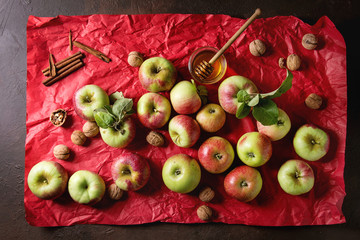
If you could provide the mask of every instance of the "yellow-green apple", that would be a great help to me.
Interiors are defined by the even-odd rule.
[[[263,181],[260,173],[257,169],[244,165],[237,167],[227,174],[224,180],[224,188],[226,192],[229,196],[233,197],[240,201],[244,202],[248,202],[252,200],[257,197],[261,190]]]
[[[86,85],[78,89],[75,93],[73,97],[73,105],[76,113],[82,118],[89,121],[94,121],[94,111],[95,109],[104,107],[105,105],[109,105],[109,98],[106,92],[100,87],[96,85],[90,84],[92,85]]]
[[[218,174],[224,172],[230,167],[233,162],[235,154],[232,146],[229,141],[222,137],[218,136],[213,136],[204,141],[199,148],[198,153],[198,158],[201,165],[209,172],[214,174]]]
[[[218,94],[219,102],[223,109],[227,112],[231,114],[236,114],[237,108],[238,108],[240,104],[244,104],[245,103],[240,103],[237,98],[237,94],[240,90],[244,90],[248,93],[258,93],[258,90],[256,86],[252,81],[247,78],[246,78],[242,76],[236,75],[226,78],[220,85],[218,89]]]
[[[100,133],[103,140],[106,144],[112,147],[119,148],[124,148],[129,145],[134,138],[136,133],[136,128],[134,123],[131,117],[126,117],[122,123],[118,125],[115,129],[114,127],[102,128],[100,126]]]
[[[314,184],[314,174],[312,169],[305,161],[299,160],[288,160],[281,166],[278,172],[277,178],[280,185],[283,190],[287,193],[293,195],[300,195],[309,192],[313,188]]]
[[[298,129],[295,134],[293,141],[293,145],[296,152],[300,157],[306,160],[311,161],[316,161],[325,156],[329,149],[330,141],[329,135],[324,131],[318,127],[312,124],[305,124]]]
[[[27,181],[29,188],[33,194],[39,198],[44,199],[54,199],[62,195],[66,189],[67,184],[68,180],[68,174],[62,165],[56,162],[52,161],[41,161],[32,167],[28,175]]]
[[[140,189],[145,186],[149,179],[150,175],[150,168],[148,162],[142,157],[136,154],[132,153],[125,153],[114,159],[111,167],[111,171],[112,177],[116,185],[121,189],[125,191],[135,191]]]
[[[258,132],[249,132],[242,135],[239,139],[237,143],[237,153],[241,161],[247,165],[253,167],[258,167],[264,165],[270,158],[272,154],[272,145],[270,139],[264,135]]]
[[[176,112],[180,114],[191,114],[197,112],[200,108],[202,104],[202,102],[197,90],[195,83],[185,80],[179,82],[171,89],[170,94],[170,100],[173,107]]]
[[[104,181],[100,175],[91,171],[85,170],[79,170],[72,174],[69,180],[68,185],[68,191],[72,199],[76,202],[82,204],[87,204],[92,205],[98,203],[103,197],[106,189]]]
[[[281,139],[286,136],[289,131],[290,131],[291,125],[291,121],[289,117],[285,111],[279,108],[278,107],[279,113],[279,117],[278,115],[277,123],[272,125],[264,125],[260,123],[262,122],[257,121],[257,127],[259,132],[265,135],[272,141],[276,141]]]
[[[211,103],[202,107],[196,116],[196,119],[202,129],[207,132],[215,132],[221,129],[225,123],[226,119],[226,115],[224,111],[220,105],[212,103]]]
[[[187,115],[177,115],[170,120],[169,125],[168,127],[170,136],[172,140],[177,146],[185,148],[188,148],[192,146],[196,143],[200,136],[200,129],[199,125],[196,121],[196,120]]]
[[[151,92],[169,91],[175,83],[177,75],[176,69],[172,63],[168,60],[162,57],[153,57],[144,61],[140,67],[139,72],[139,79],[143,87],[147,90]]]
[[[145,126],[152,129],[155,129],[163,127],[166,124],[170,117],[171,111],[171,106],[169,100],[165,97],[157,93],[147,93],[142,95],[139,100],[137,104],[137,112],[140,122]]]
[[[172,191],[180,193],[188,193],[194,190],[198,185],[200,181],[201,177],[201,170],[199,165],[197,161],[193,158],[188,155],[184,154],[176,154],[167,159],[163,166],[162,171],[162,177],[165,185]]]

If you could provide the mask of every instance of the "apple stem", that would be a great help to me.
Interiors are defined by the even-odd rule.
[[[278,120],[277,125],[279,126],[283,126],[284,125],[284,121],[280,120]]]
[[[295,178],[299,178],[300,176],[299,172],[297,170],[295,173]]]
[[[240,186],[243,187],[247,187],[248,185],[246,181],[241,181]]]
[[[221,160],[222,159],[222,155],[218,153],[217,152],[214,156],[217,160]]]
[[[252,158],[256,157],[255,156],[255,154],[251,152],[247,154],[249,155],[248,156]]]
[[[311,144],[314,145],[318,143],[313,139],[311,139]]]
[[[122,174],[129,175],[131,174],[131,171],[128,169],[124,169],[126,170],[122,170]]]
[[[176,175],[180,175],[181,173],[181,171],[180,170],[176,170],[175,173]]]

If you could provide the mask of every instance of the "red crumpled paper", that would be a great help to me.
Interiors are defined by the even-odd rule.
[[[162,166],[166,159],[174,154],[185,153],[197,159],[197,149],[206,138],[217,134],[226,138],[235,146],[240,136],[246,132],[256,130],[255,120],[250,116],[240,121],[228,113],[225,127],[215,134],[202,132],[201,138],[194,147],[188,149],[180,148],[173,144],[165,127],[159,130],[165,135],[167,143],[165,147],[153,147],[146,143],[145,136],[149,130],[142,126],[133,114],[138,129],[134,141],[125,149],[117,149],[107,146],[99,136],[88,140],[85,146],[75,146],[70,139],[71,132],[82,127],[85,121],[76,115],[71,98],[78,87],[88,84],[98,84],[109,94],[121,90],[126,97],[134,98],[135,107],[140,96],[146,92],[138,80],[138,68],[130,67],[127,62],[127,56],[130,51],[139,51],[147,58],[161,55],[173,62],[178,71],[178,80],[191,79],[187,66],[190,55],[197,47],[212,46],[220,49],[246,20],[223,15],[159,14],[155,15],[108,15],[41,17],[29,16],[27,28],[27,115],[26,121],[27,133],[26,142],[24,200],[27,221],[34,226],[65,226],[77,224],[102,224],[121,225],[140,224],[152,222],[201,223],[195,211],[203,203],[196,196],[203,185],[210,185],[216,192],[216,197],[209,205],[216,213],[211,221],[236,224],[276,226],[291,225],[316,225],[344,223],[345,219],[341,210],[345,192],[343,173],[345,158],[347,111],[346,50],[344,39],[331,21],[324,15],[313,27],[292,16],[256,19],[225,53],[229,68],[225,77],[237,74],[250,78],[262,92],[269,92],[277,88],[285,78],[286,71],[278,67],[278,59],[296,52],[302,59],[301,69],[294,72],[293,88],[274,101],[289,114],[292,122],[292,129],[284,139],[273,143],[273,154],[269,162],[257,170],[261,172],[264,184],[259,196],[249,203],[243,203],[231,198],[224,193],[223,180],[226,174],[214,175],[202,170],[201,184],[190,194],[178,194],[167,189],[162,180],[161,173]],[[94,206],[81,205],[73,201],[67,192],[57,200],[40,200],[32,194],[27,185],[27,176],[32,166],[43,160],[54,160],[63,165],[70,174],[82,169],[94,171],[102,176],[108,186],[112,183],[110,168],[113,158],[127,151],[136,153],[148,159],[152,173],[147,186],[136,192],[128,192],[121,201],[111,201],[105,196],[103,200]],[[309,162],[315,173],[315,186],[309,193],[299,196],[291,196],[282,191],[277,181],[277,172],[281,164],[290,159],[299,159],[292,147],[292,139],[297,128],[306,123],[316,124],[330,134],[331,141],[329,154],[317,162]],[[53,54],[56,62],[80,50],[75,47],[71,53],[68,46],[69,29],[73,34],[73,38],[106,54],[113,60],[108,64],[85,52],[84,67],[49,88],[41,83],[45,78],[40,70],[48,66],[49,52]],[[70,117],[64,127],[54,127],[49,120],[50,113],[57,108],[65,108]],[[310,110],[304,104],[305,99],[312,91],[322,96],[326,105],[323,110]],[[56,144],[65,144],[70,147],[73,154],[69,161],[56,160],[51,151]],[[263,57],[253,57],[247,48],[253,39],[262,39],[268,49]],[[320,39],[318,48],[312,51],[304,49],[301,44],[302,35],[313,32]],[[217,92],[218,84],[208,86],[210,102],[218,103]],[[237,156],[231,169],[242,164]]]

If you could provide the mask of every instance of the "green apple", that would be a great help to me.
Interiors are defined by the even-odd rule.
[[[198,185],[200,181],[201,177],[201,170],[199,165],[197,161],[188,155],[184,154],[178,154],[174,155],[167,159],[162,169],[162,177],[165,185],[172,191],[180,193],[188,193],[194,190]]]
[[[72,199],[76,202],[83,204],[87,204],[91,205],[95,204],[100,201],[103,197],[106,189],[105,184],[102,178],[97,174],[93,172],[86,170],[79,170],[72,175],[69,180],[68,185],[68,191]]]
[[[109,98],[106,92],[100,87],[96,85],[90,84],[92,85],[86,85],[82,87],[76,91],[73,97],[73,103],[75,111],[79,116],[88,121],[94,121],[94,110],[100,108],[104,107],[105,105],[109,105]]]
[[[139,79],[143,87],[147,90],[151,92],[169,91],[175,83],[177,75],[176,69],[172,63],[168,60],[162,57],[153,57],[144,61],[141,65],[139,69]]]
[[[300,195],[309,192],[313,188],[314,184],[314,174],[312,169],[305,161],[299,160],[288,160],[281,166],[278,172],[277,178],[280,185],[283,190],[287,193],[293,195]]]
[[[30,190],[33,194],[39,198],[44,199],[54,199],[60,196],[65,192],[68,180],[68,174],[62,165],[56,162],[52,161],[41,161],[32,167],[28,175],[27,182]]]
[[[270,139],[264,135],[258,132],[248,132],[241,136],[238,141],[237,146],[237,153],[241,161],[247,165],[253,167],[258,167],[264,165],[270,158],[272,154],[272,145]]]
[[[112,147],[117,148],[124,148],[129,145],[134,138],[136,133],[136,128],[134,123],[131,117],[127,117],[118,127],[117,129],[113,127],[103,128],[100,127],[100,133],[103,140],[106,144]]]
[[[272,141],[276,141],[281,139],[285,137],[290,130],[291,126],[291,122],[289,117],[286,112],[279,108],[278,107],[279,113],[277,123],[272,125],[264,125],[257,121],[257,127],[259,132],[265,135]]]
[[[293,141],[293,145],[296,152],[300,157],[306,160],[311,161],[316,161],[325,156],[329,149],[330,141],[329,135],[324,131],[318,127],[312,124],[305,124],[298,129],[295,134]]]

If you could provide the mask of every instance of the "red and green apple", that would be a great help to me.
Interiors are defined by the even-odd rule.
[[[221,129],[224,125],[226,120],[226,115],[224,111],[220,105],[212,103],[211,103],[202,107],[196,116],[196,119],[202,129],[207,132],[216,132]]]
[[[185,148],[188,148],[192,146],[196,143],[200,136],[200,127],[196,120],[187,115],[177,115],[170,120],[168,128],[169,128],[169,133],[172,140],[177,146]]]

